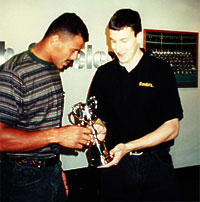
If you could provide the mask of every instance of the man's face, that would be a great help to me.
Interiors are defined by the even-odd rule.
[[[76,36],[71,36],[65,39],[59,38],[56,44],[53,49],[53,51],[51,54],[51,59],[54,64],[58,69],[62,71],[65,67],[71,66],[76,59],[80,50],[82,49],[84,45],[84,41],[81,35],[74,35]]]
[[[110,29],[109,31],[111,43],[112,48],[118,58],[121,65],[126,64],[130,64],[137,52],[140,48],[137,38],[137,36],[135,36],[135,32],[129,27],[124,27],[123,29],[119,30],[114,30]]]

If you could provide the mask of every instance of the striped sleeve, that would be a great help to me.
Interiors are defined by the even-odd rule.
[[[2,70],[1,68],[0,73],[0,87],[1,85],[0,92],[0,121],[11,125],[16,126],[19,119],[19,116],[22,110],[21,107],[22,86],[22,82],[20,78],[14,73],[8,70]]]

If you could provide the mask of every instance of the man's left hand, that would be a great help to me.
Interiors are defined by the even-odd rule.
[[[112,166],[117,166],[120,161],[128,152],[126,145],[126,144],[121,143],[117,145],[110,151],[111,158],[112,156],[113,158],[113,160],[109,163],[104,166],[100,166],[99,168],[108,168]]]
[[[64,184],[66,192],[67,197],[69,193],[68,182],[65,172],[62,170],[62,177]]]

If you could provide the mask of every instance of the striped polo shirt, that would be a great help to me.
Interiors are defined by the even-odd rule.
[[[13,57],[4,64],[0,66],[0,122],[2,122],[11,125],[12,127],[28,131],[35,131],[61,127],[64,102],[64,94],[59,71],[53,64],[39,59],[28,50]],[[29,152],[16,154],[17,153],[7,153],[10,155],[34,155],[32,156],[42,155],[47,156],[59,151],[59,145],[52,144],[44,148]]]

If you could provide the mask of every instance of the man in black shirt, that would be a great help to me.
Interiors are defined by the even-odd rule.
[[[162,201],[178,200],[177,192],[173,170],[173,164],[169,152],[170,148],[174,143],[174,139],[178,136],[179,128],[179,122],[183,117],[183,113],[174,75],[170,66],[162,61],[150,56],[140,49],[141,35],[141,22],[139,14],[135,11],[128,9],[121,9],[114,14],[108,24],[108,35],[111,45],[116,57],[114,60],[98,68],[91,85],[89,96],[96,96],[98,103],[97,116],[106,122],[107,130],[106,143],[113,160],[102,169],[101,180],[101,192],[102,200],[122,200],[151,201],[155,200]]]

